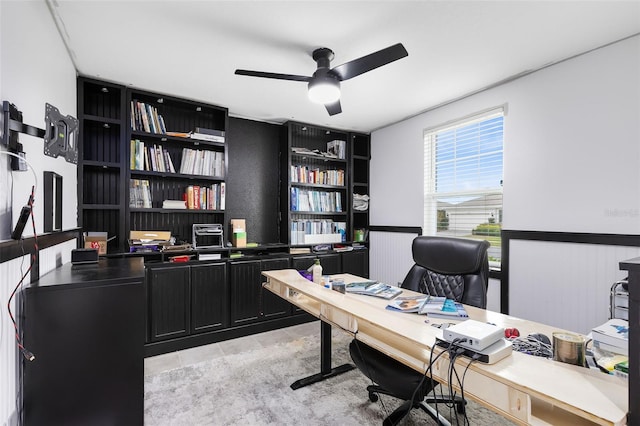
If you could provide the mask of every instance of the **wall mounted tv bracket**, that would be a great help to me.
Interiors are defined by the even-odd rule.
[[[45,119],[46,129],[42,129],[22,123],[22,114],[15,105],[3,100],[2,111],[0,118],[0,139],[3,145],[7,146],[9,150],[16,153],[20,151],[17,134],[22,133],[44,139],[44,154],[53,157],[64,156],[67,162],[77,164],[78,153],[77,144],[78,120],[70,115],[63,116],[56,107],[45,102]]]
[[[77,164],[78,154],[77,142],[78,120],[70,115],[63,116],[55,106],[45,103],[45,122],[46,126],[44,138],[44,154],[53,157],[64,156],[67,162]]]
[[[223,228],[222,224],[192,224],[192,246],[194,249],[213,248],[220,248],[224,246],[223,243],[224,240],[223,235]],[[212,244],[197,246],[197,236],[207,236],[207,242]]]

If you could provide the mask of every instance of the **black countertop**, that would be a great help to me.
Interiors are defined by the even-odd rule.
[[[72,285],[75,287],[129,283],[133,281],[138,281],[142,284],[145,274],[144,259],[141,257],[133,258],[120,258],[110,259],[102,258],[96,263],[75,265],[68,263],[44,275],[37,281],[31,284],[28,288],[53,288],[57,286],[68,285]]]

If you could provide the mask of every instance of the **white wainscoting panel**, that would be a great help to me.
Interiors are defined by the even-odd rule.
[[[0,264],[0,304],[1,308],[0,314],[0,420],[9,424],[9,418],[15,418],[16,408],[16,362],[17,348],[15,338],[15,330],[6,309],[8,300],[12,292],[28,269],[31,261],[30,256],[26,255],[21,258],[14,259]],[[17,312],[14,298],[11,308],[14,317],[17,322]],[[23,283],[29,283],[31,278],[27,273]]]
[[[77,247],[77,239],[72,239],[51,247],[45,248],[39,252],[39,269],[40,277],[51,271],[71,261],[71,251]]]
[[[500,312],[501,290],[501,281],[497,279],[489,279],[488,285],[487,296],[487,304],[486,309],[492,311],[496,312]]]
[[[413,239],[418,235],[414,233],[384,232],[374,231],[369,231],[370,251],[370,278],[392,285],[397,285],[403,281],[407,273],[414,263],[411,250]]]
[[[9,297],[29,267],[31,260],[30,255],[26,255],[21,258],[14,259],[0,264],[0,305],[2,309],[0,313],[0,425],[13,425],[16,420],[16,382],[17,376],[16,363],[17,349],[15,337],[15,330],[11,322],[6,308]],[[41,276],[66,263],[71,261],[71,250],[77,247],[76,238],[39,251],[39,271]],[[17,310],[14,297],[12,305],[12,312],[17,322]],[[31,282],[31,277],[28,273],[23,282],[23,287]]]
[[[626,276],[626,271],[619,270],[619,262],[628,259],[640,256],[640,247],[613,246],[596,244],[511,240],[509,254],[509,313],[515,316],[586,334],[593,327],[606,321],[609,316],[609,295],[612,284]]]

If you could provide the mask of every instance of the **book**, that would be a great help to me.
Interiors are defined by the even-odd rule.
[[[593,346],[601,351],[609,352],[610,353],[628,356],[628,348],[625,348],[612,345],[595,340],[593,340]]]
[[[221,130],[212,129],[199,127],[195,127],[194,133],[198,133],[203,134],[218,136],[224,138],[225,134],[225,132]]]
[[[398,297],[393,300],[387,305],[387,309],[401,312],[418,313],[429,296],[423,295],[418,295],[416,296],[412,296]]]
[[[225,140],[224,136],[211,135],[209,134],[192,132],[190,135],[190,138],[199,140],[215,142],[221,142],[221,143],[225,142]]]
[[[451,319],[462,318],[468,318],[468,314],[461,303],[445,297],[429,296],[422,306],[419,312],[421,314],[425,314],[430,317],[437,318],[447,318]]]
[[[600,343],[619,348],[628,352],[629,324],[627,320],[617,318],[613,318],[598,326],[592,329],[593,344]]]
[[[221,253],[199,253],[198,256],[198,260],[215,260],[220,259],[222,258]]]
[[[184,200],[164,200],[163,203],[162,208],[169,209],[185,209],[187,208],[186,203]]]
[[[379,297],[386,299],[392,299],[403,292],[400,288],[392,286],[376,281],[364,281],[351,283],[345,285],[345,290],[347,293],[358,294]]]
[[[614,365],[614,372],[619,372],[624,373],[624,377],[628,378],[628,370],[629,368],[628,359],[624,361],[622,361]]]
[[[355,282],[349,283],[345,285],[345,291],[350,292],[359,292],[364,291],[368,288],[378,283],[377,281],[369,280],[365,280],[367,281]]]

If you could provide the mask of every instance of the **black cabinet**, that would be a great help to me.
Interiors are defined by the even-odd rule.
[[[228,326],[228,302],[226,268],[226,263],[212,263],[214,264],[195,265],[190,267],[191,297],[191,333],[199,333],[221,329]]]
[[[209,264],[168,266],[164,265],[147,266],[147,286],[149,313],[149,341],[154,342],[169,339],[182,337],[193,334],[223,328],[228,325],[227,312],[228,301],[227,296],[226,264],[222,262]]]
[[[237,326],[264,320],[288,316],[291,312],[291,304],[278,296],[262,288],[263,279],[261,272],[265,270],[285,269],[289,267],[289,261],[288,257],[234,261],[229,262],[231,324]]]
[[[260,288],[262,300],[262,306],[261,315],[264,319],[268,319],[282,317],[289,315],[291,313],[293,305],[288,302],[279,296],[274,294],[270,291],[265,289],[260,284]],[[284,269],[289,268],[289,257],[284,257],[286,258],[266,259],[261,261],[261,271]],[[260,280],[261,284],[266,280],[261,275]]]
[[[189,291],[190,281],[190,267],[178,266],[173,267],[148,267],[147,272],[147,286],[149,305],[150,341],[154,341],[184,336],[189,333],[190,303]]]
[[[339,253],[326,253],[328,254],[305,255],[296,256],[292,257],[292,268],[299,270],[305,270],[315,263],[315,259],[320,259],[320,262],[323,269],[323,275],[328,275],[342,273],[342,261]]]
[[[342,269],[342,273],[347,273],[366,278],[369,278],[369,254],[368,249],[360,249],[341,253]]]
[[[20,333],[25,347],[35,355],[35,360],[28,362],[21,356],[17,359],[20,381],[18,416],[24,425],[142,425],[144,409],[144,266],[141,258],[133,259],[103,259],[98,264],[74,266],[67,264],[47,274],[18,294],[17,306]]]
[[[231,325],[236,326],[254,322],[259,319],[260,309],[261,281],[261,264],[259,260],[251,260],[247,261],[235,261],[229,262],[230,305]]]

